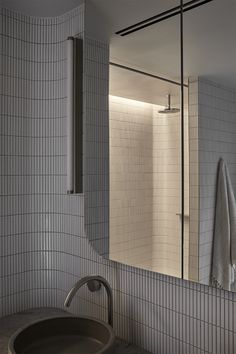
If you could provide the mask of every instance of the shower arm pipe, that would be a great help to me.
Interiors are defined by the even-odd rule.
[[[172,108],[171,107],[171,98],[170,94],[167,95],[168,105],[168,109]]]
[[[74,37],[68,37],[67,42],[67,194],[72,194],[74,191]]]

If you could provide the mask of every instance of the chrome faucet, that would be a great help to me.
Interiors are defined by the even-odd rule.
[[[77,292],[83,285],[87,284],[88,288],[91,292],[97,291],[101,288],[101,284],[104,286],[107,294],[108,304],[108,322],[111,327],[113,326],[113,303],[112,290],[109,284],[106,279],[101,276],[95,276],[91,275],[93,276],[87,276],[82,278],[77,282],[75,284],[71,289],[66,297],[64,304],[65,307],[69,307],[73,298]]]

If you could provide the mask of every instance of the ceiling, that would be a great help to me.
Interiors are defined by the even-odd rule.
[[[18,11],[31,16],[48,17],[52,17],[60,15],[78,6],[85,1],[82,0],[0,0],[0,4],[5,7]]]
[[[152,13],[161,11],[168,7],[176,6],[177,0],[100,0],[0,0],[0,4],[5,7],[17,10],[26,14],[34,16],[39,16],[48,17],[60,15],[76,7],[85,2],[93,4],[96,8],[104,13],[109,21],[111,26],[111,33],[120,26],[125,26],[134,21],[142,20],[143,16],[148,17],[154,14]]]
[[[125,37],[115,35],[116,31],[179,4],[179,0],[85,0],[88,4],[92,5],[94,14],[102,15],[103,21],[96,21],[102,30],[104,22],[106,35],[110,42],[110,56],[112,61],[134,67],[152,73],[178,80],[180,76],[179,17],[167,20]],[[213,1],[184,14],[184,65],[185,77],[194,76],[203,76],[232,87],[236,87],[236,23],[235,19],[236,9],[236,0],[213,0]],[[84,0],[0,0],[3,5],[34,16],[57,16],[81,4]],[[93,26],[92,20],[89,26]]]
[[[235,19],[236,9],[236,0],[215,0],[211,2],[184,14],[184,72],[186,79],[190,76],[203,76],[215,81],[236,89],[236,23]],[[112,61],[173,79],[180,79],[180,55],[179,18],[175,17],[162,22],[125,37],[113,35],[110,40],[111,46],[110,55]],[[130,24],[135,23],[130,20]]]
[[[123,37],[115,35],[116,31],[179,4],[178,0],[143,1],[133,0],[120,0],[116,1],[106,0],[94,0],[95,4],[104,15],[109,23],[110,49],[110,58],[112,62],[121,64],[157,75],[176,80],[180,80],[180,21],[179,17],[172,18],[127,36]],[[186,81],[190,76],[201,76],[236,90],[236,23],[235,19],[236,9],[236,0],[214,0],[209,3],[184,14],[184,73]],[[120,71],[120,75],[112,67],[111,72],[111,79],[116,81],[111,83],[112,92],[120,95],[122,91],[128,96],[128,85],[130,89],[130,96],[142,96],[146,102],[158,100],[165,91],[173,92],[174,96],[178,97],[179,92],[170,85],[154,84],[152,80],[138,76],[125,74]]]
[[[161,80],[162,79],[151,78],[145,75],[135,73],[131,71],[121,68],[110,66],[110,78],[109,93],[114,96],[124,97],[126,98],[157,105],[162,106],[167,106],[167,94],[171,95],[172,106],[180,108],[180,87],[177,85]],[[188,93],[185,89],[185,102],[187,102]]]

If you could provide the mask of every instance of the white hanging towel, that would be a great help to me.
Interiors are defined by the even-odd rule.
[[[215,220],[214,230],[213,249],[212,264],[211,281],[214,286],[228,290],[230,290],[231,286],[234,282],[234,267],[236,263],[236,204],[233,190],[227,166],[223,159],[220,159],[219,163],[217,189],[216,201]]]

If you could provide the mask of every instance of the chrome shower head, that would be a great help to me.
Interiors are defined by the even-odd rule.
[[[167,96],[168,102],[167,107],[162,110],[158,111],[158,113],[163,114],[171,114],[180,112],[180,109],[173,107],[171,107],[171,96],[169,93]]]

